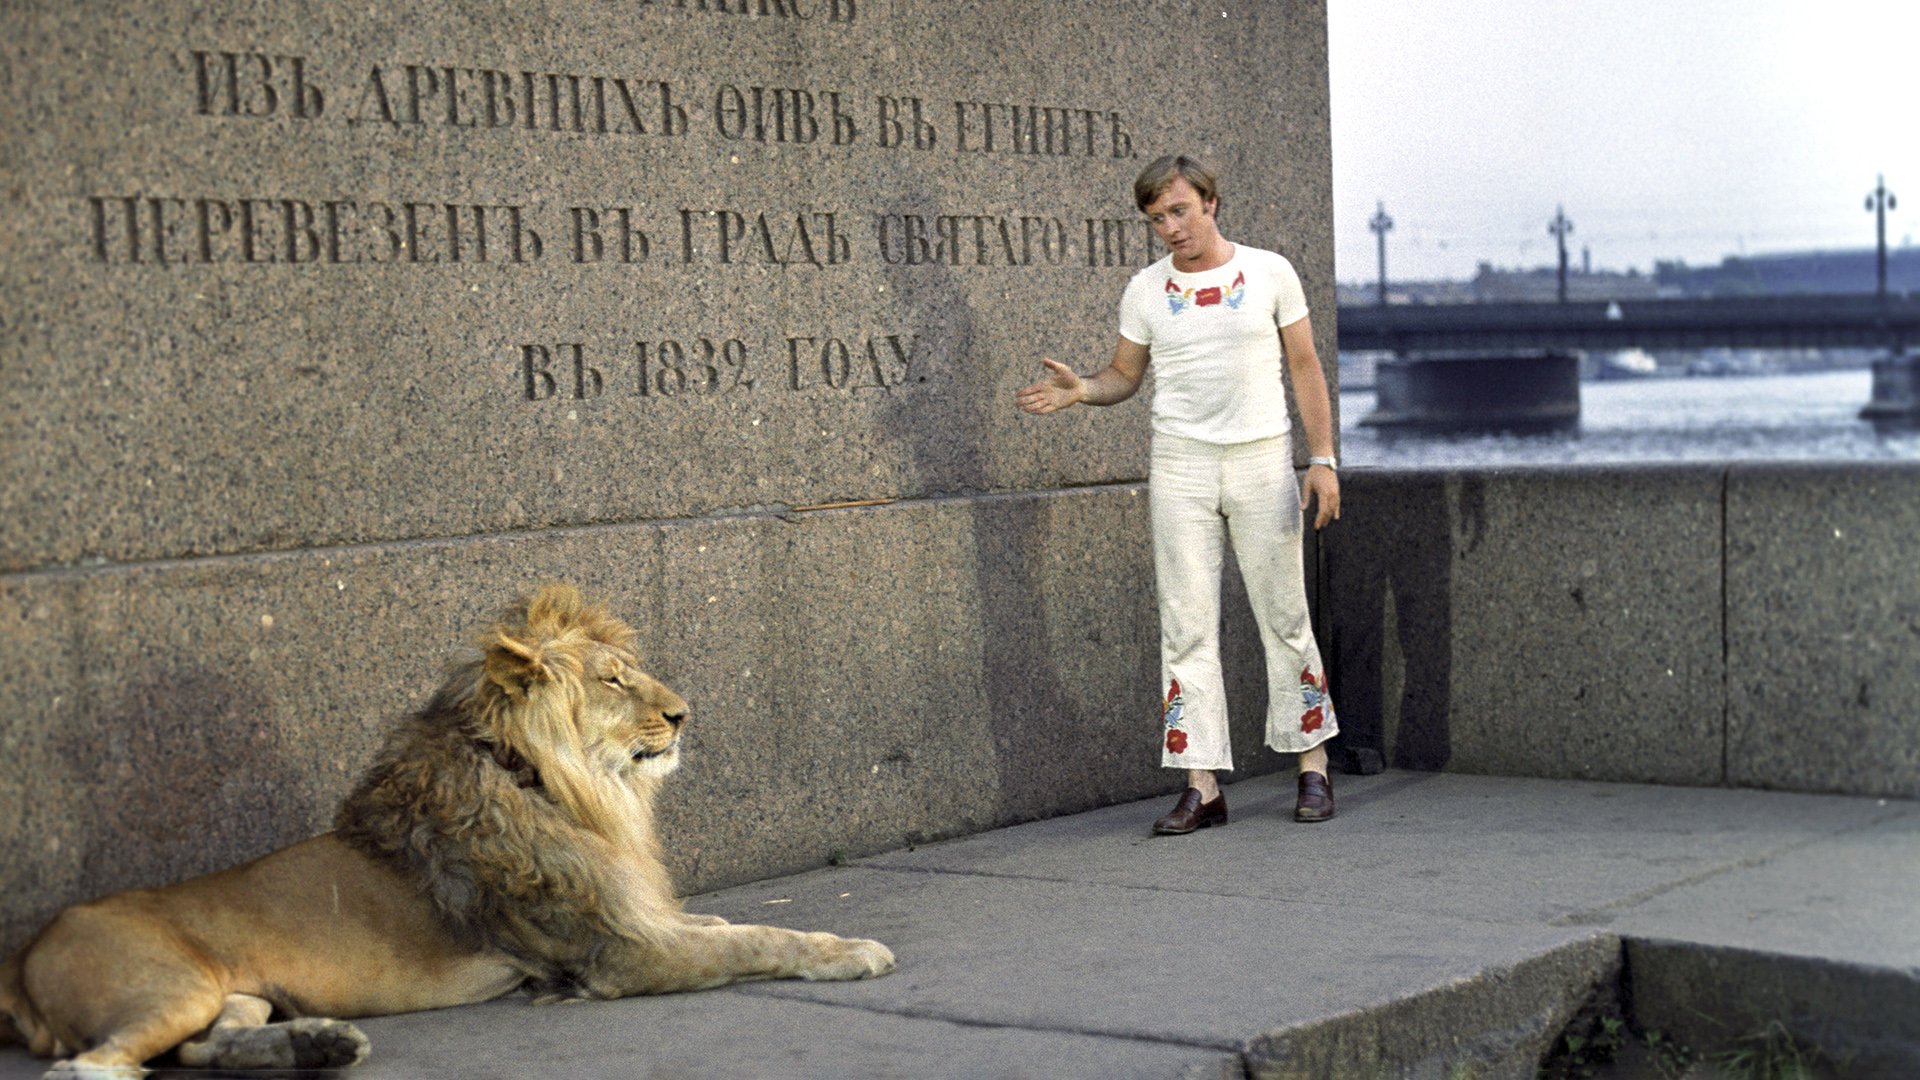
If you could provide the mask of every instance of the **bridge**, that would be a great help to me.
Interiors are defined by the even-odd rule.
[[[1343,350],[1389,350],[1403,353],[1557,347],[1600,350],[1733,347],[1776,348],[1897,346],[1920,341],[1920,297],[1909,295],[1841,294],[1797,294],[1793,295],[1710,299],[1628,300],[1600,302],[1342,306],[1338,313],[1338,345]]]

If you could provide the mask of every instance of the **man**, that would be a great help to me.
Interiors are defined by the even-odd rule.
[[[1263,640],[1270,682],[1266,742],[1277,751],[1299,754],[1297,821],[1324,821],[1335,813],[1324,745],[1338,730],[1304,595],[1301,514],[1316,499],[1315,529],[1339,518],[1340,502],[1330,398],[1315,350],[1304,294],[1291,264],[1278,254],[1228,242],[1217,229],[1217,180],[1201,165],[1186,156],[1168,156],[1151,163],[1135,181],[1134,198],[1170,254],[1132,277],[1122,297],[1119,340],[1109,365],[1084,379],[1067,366],[1043,357],[1047,377],[1016,392],[1017,405],[1039,416],[1080,404],[1112,406],[1133,396],[1151,359],[1156,371],[1149,484],[1155,570],[1161,625],[1163,766],[1187,769],[1189,784],[1172,811],[1154,823],[1154,833],[1173,836],[1228,822],[1215,771],[1233,768],[1218,640],[1223,540],[1230,538]],[[1284,355],[1312,457],[1303,481],[1295,479],[1281,366]]]

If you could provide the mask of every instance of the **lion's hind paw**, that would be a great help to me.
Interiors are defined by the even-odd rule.
[[[222,1027],[211,1030],[203,1040],[182,1049],[182,1059],[186,1064],[222,1069],[337,1069],[356,1065],[366,1058],[370,1045],[365,1035],[353,1024],[339,1020],[308,1017],[254,1027]]]
[[[890,949],[879,942],[867,939],[847,939],[843,938],[822,963],[804,973],[803,978],[810,980],[849,980],[876,977],[891,973],[896,967],[895,959]]]
[[[95,1065],[77,1062],[73,1060],[64,1060],[57,1063],[43,1074],[42,1080],[132,1080],[148,1075],[148,1070],[138,1065]]]

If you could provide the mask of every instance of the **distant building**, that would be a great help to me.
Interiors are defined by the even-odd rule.
[[[1556,302],[1559,297],[1559,274],[1556,268],[1540,268],[1521,270],[1503,270],[1482,262],[1471,284],[1475,300],[1482,303],[1527,302]],[[1570,302],[1653,299],[1659,295],[1656,281],[1633,270],[1622,273],[1610,271],[1570,272],[1567,276],[1567,297]]]
[[[1471,283],[1456,281],[1419,281],[1397,282],[1389,280],[1387,294],[1388,304],[1446,304],[1469,303],[1474,301]],[[1378,284],[1336,284],[1336,300],[1340,307],[1353,307],[1377,305],[1379,298]]]
[[[1388,282],[1388,304],[1452,304],[1539,301],[1552,303],[1558,299],[1558,271],[1554,268],[1503,270],[1484,263],[1471,281]],[[1633,271],[1622,273],[1607,271],[1589,272],[1573,271],[1568,274],[1568,300],[1591,301],[1648,299],[1659,295],[1656,280]],[[1370,306],[1378,303],[1378,283],[1366,284],[1338,284],[1337,301],[1342,306]]]
[[[1852,250],[1785,253],[1727,257],[1716,267],[1691,268],[1680,262],[1662,262],[1656,266],[1654,278],[1673,295],[1692,297],[1733,296],[1791,293],[1872,293],[1877,285],[1876,252],[1872,247]],[[1888,291],[1898,293],[1920,292],[1920,248],[1904,247],[1887,251]]]

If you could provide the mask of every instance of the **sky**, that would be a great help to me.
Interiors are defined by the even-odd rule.
[[[1881,173],[1897,204],[1886,219],[1889,248],[1920,244],[1920,0],[1327,0],[1337,276],[1344,283],[1372,283],[1377,277],[1377,236],[1367,225],[1381,203],[1394,223],[1387,235],[1387,280],[1468,279],[1483,261],[1505,269],[1558,265],[1550,224],[1559,206],[1573,225],[1568,251],[1576,270],[1587,248],[1594,269],[1651,271],[1657,259],[1716,266],[1726,255],[1873,247],[1876,220],[1865,204]]]

